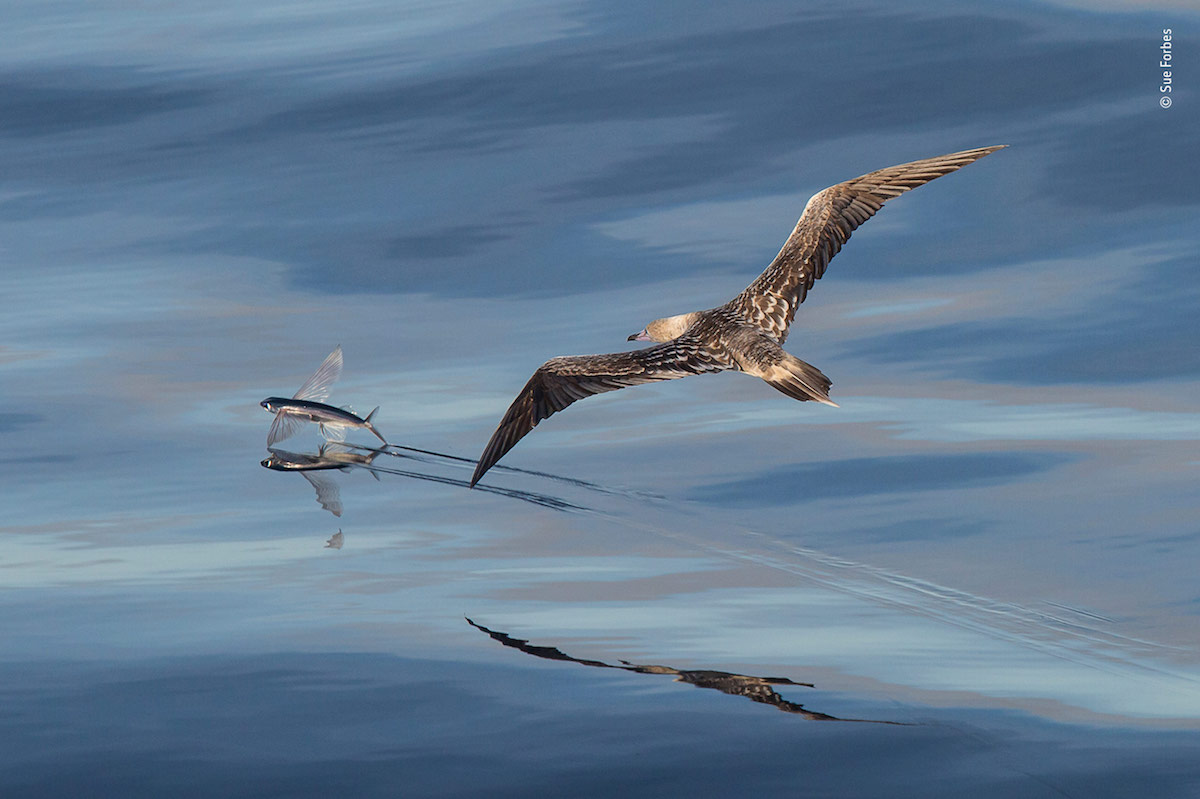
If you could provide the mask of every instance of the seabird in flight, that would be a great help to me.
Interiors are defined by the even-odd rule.
[[[480,458],[469,485],[474,486],[489,469],[542,420],[587,396],[641,384],[727,370],[740,371],[760,378],[783,393],[800,401],[811,400],[836,407],[827,394],[832,383],[820,370],[781,349],[798,306],[854,230],[873,216],[887,200],[956,170],[1006,146],[1000,145],[958,152],[881,169],[824,189],[809,199],[796,226],[771,264],[742,292],[720,307],[658,319],[628,340],[657,342],[655,346],[625,353],[554,357],[537,369],[507,411]]]

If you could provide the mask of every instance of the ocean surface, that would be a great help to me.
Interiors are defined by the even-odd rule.
[[[1199,12],[1175,2],[540,2],[129,2],[3,3],[0,94],[0,795],[7,797],[643,796],[1178,797],[1200,795],[1200,83]],[[815,191],[882,166],[997,143],[1010,147],[893,201],[855,233],[800,309],[786,348],[831,376],[837,408],[795,402],[746,375],[701,376],[594,397],[544,422],[469,491],[472,462],[535,367],[554,355],[621,351],[650,319],[722,304],[767,266]],[[290,473],[267,469],[265,396],[290,396],[338,344],[346,365],[329,401],[368,413],[396,449],[373,455],[374,436],[351,430],[342,469]],[[324,442],[312,425],[276,448],[311,456]],[[1182,67],[1164,94],[1161,61],[1168,52]]]

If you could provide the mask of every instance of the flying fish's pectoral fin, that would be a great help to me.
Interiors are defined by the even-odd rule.
[[[295,415],[280,411],[276,413],[268,434],[267,441],[268,448],[280,441],[285,440],[294,435],[303,423],[303,419]]]
[[[325,360],[315,373],[306,381],[292,398],[317,402],[323,402],[328,398],[331,386],[339,378],[344,364],[340,344]]]

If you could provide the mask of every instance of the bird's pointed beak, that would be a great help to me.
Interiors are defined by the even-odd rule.
[[[650,341],[651,339],[647,332],[648,330],[644,329],[638,333],[631,335],[627,338],[627,341]]]

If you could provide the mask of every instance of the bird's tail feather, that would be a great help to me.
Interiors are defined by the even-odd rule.
[[[786,395],[801,401],[815,401],[835,407],[839,407],[829,399],[828,391],[832,383],[819,369],[789,354],[785,353],[782,361],[775,366],[770,374],[763,378],[770,385]]]

